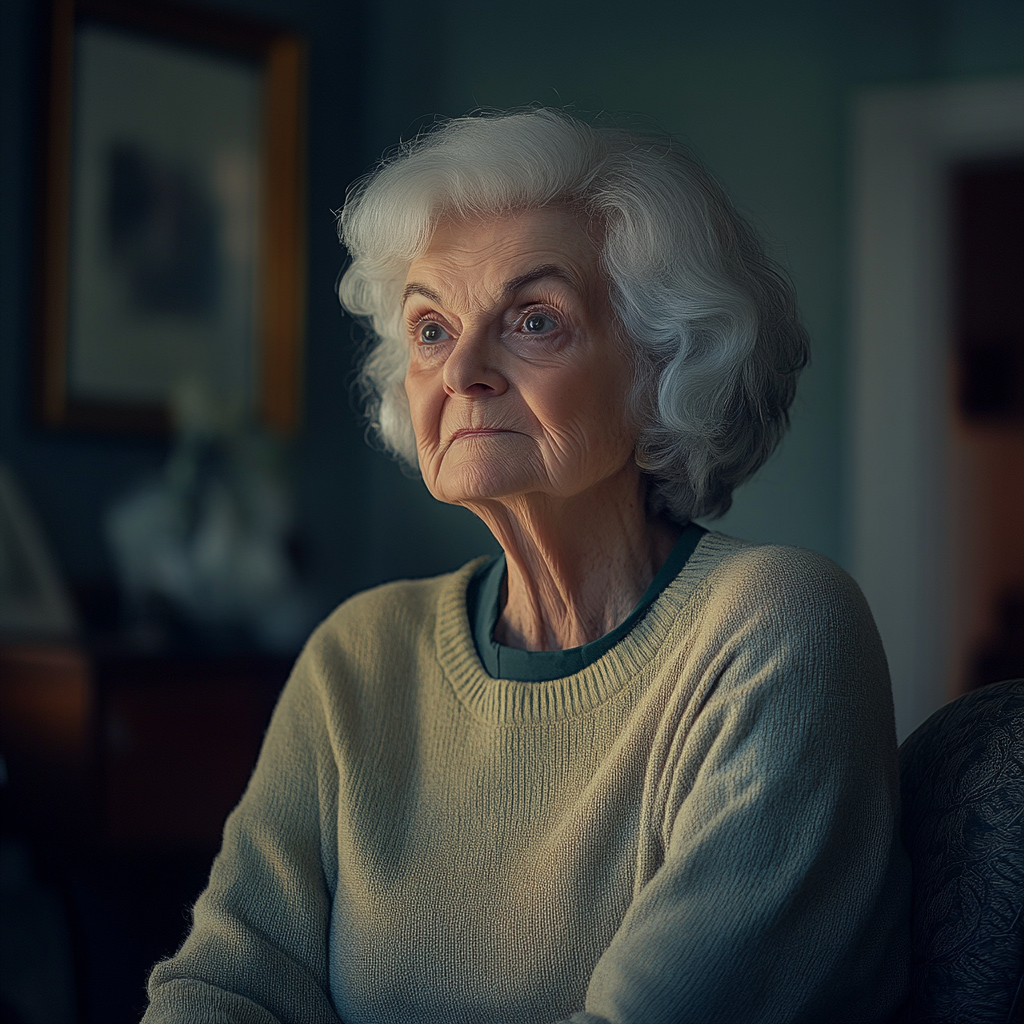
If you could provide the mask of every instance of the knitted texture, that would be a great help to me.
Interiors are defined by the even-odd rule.
[[[884,655],[865,602],[853,582],[827,559],[801,550],[755,546],[711,533],[633,631],[602,658],[574,676],[536,684],[489,678],[475,653],[464,602],[466,584],[478,562],[441,578],[390,584],[346,601],[313,635],[281,697],[249,788],[229,820],[208,888],[195,907],[193,931],[177,955],[153,969],[146,1024],[211,1021],[372,1024],[554,1024],[661,1024],[885,1021],[906,994],[910,877],[898,835],[898,786],[892,705]]]

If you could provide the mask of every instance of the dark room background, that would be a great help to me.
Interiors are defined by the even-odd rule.
[[[300,427],[289,443],[287,463],[297,522],[295,548],[303,582],[318,617],[353,593],[390,579],[441,573],[495,547],[492,538],[470,513],[435,502],[416,479],[367,445],[349,390],[357,333],[338,305],[334,287],[345,262],[334,223],[348,186],[390,148],[439,116],[535,103],[625,115],[666,128],[693,148],[763,234],[796,283],[813,356],[793,408],[791,433],[717,527],[738,537],[811,547],[853,570],[853,242],[855,111],[870,89],[1009,80],[1024,75],[1024,0],[648,0],[627,4],[605,0],[434,0],[192,0],[193,6],[275,24],[303,36],[308,45],[306,326]],[[255,681],[242,663],[211,669],[208,681],[185,678],[171,657],[104,668],[87,636],[70,662],[82,694],[78,761],[49,762],[28,715],[2,736],[0,802],[19,787],[17,752],[25,753],[25,804],[48,786],[60,795],[35,833],[0,829],[0,886],[25,916],[0,929],[0,945],[18,946],[26,966],[24,1007],[58,1005],[46,997],[64,984],[82,1022],[138,1019],[146,973],[156,957],[174,949],[215,850],[222,818],[242,790],[272,705],[295,651],[287,651]],[[62,573],[78,598],[114,592],[115,573],[103,526],[106,510],[164,464],[170,443],[151,436],[46,429],[33,409],[33,332],[49,4],[43,0],[0,0],[0,461],[13,471],[38,517]],[[76,822],[116,801],[134,845],[101,834],[86,858]],[[10,674],[0,691],[25,695],[39,680]],[[66,653],[27,654],[58,678]],[[87,772],[94,783],[93,803],[71,806]],[[119,713],[144,730],[133,754]],[[168,777],[172,762],[195,773],[187,787]],[[242,735],[233,753],[223,741],[225,722]],[[147,798],[159,782],[178,809]],[[928,698],[936,706],[951,695],[940,680]],[[205,788],[212,793],[203,816],[195,810]],[[6,1011],[11,976],[0,987]]]
[[[813,362],[802,381],[789,438],[756,480],[741,491],[721,528],[741,536],[808,546],[844,562],[845,388],[848,151],[851,101],[859,90],[874,85],[1005,75],[1023,69],[1024,5],[1018,0],[875,0],[696,3],[434,3],[381,0],[359,5],[338,0],[206,0],[205,6],[284,24],[309,40],[308,212],[309,268],[303,423],[291,458],[305,572],[323,610],[359,589],[393,577],[445,571],[489,547],[491,540],[466,512],[439,506],[392,464],[366,447],[346,390],[354,339],[333,292],[343,258],[332,220],[349,184],[389,147],[436,114],[453,115],[478,107],[538,102],[637,114],[653,119],[688,142],[727,186],[737,203],[768,235],[795,280],[813,340]],[[166,456],[165,445],[151,440],[46,431],[32,424],[30,351],[39,111],[45,8],[32,0],[3,0],[0,39],[0,155],[0,453],[20,478],[73,585],[108,579],[112,571],[101,528],[102,510]]]

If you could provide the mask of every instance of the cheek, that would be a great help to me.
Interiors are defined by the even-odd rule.
[[[627,368],[607,366],[588,368],[591,372],[583,372],[541,388],[538,394],[538,411],[555,431],[572,436],[586,453],[603,457],[621,454],[620,450],[632,451],[635,431],[630,424],[626,408],[629,379]]]
[[[405,377],[405,388],[418,447],[437,442],[441,412],[444,398],[444,391],[439,382],[435,383],[432,379],[434,375],[410,369]]]
[[[625,439],[631,450],[636,436],[636,429],[629,411],[629,396],[634,377],[634,368],[630,361],[617,353],[614,357],[609,358],[594,382],[594,393],[597,399],[598,412],[607,434],[621,441]]]

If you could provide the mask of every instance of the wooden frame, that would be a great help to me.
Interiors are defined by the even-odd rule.
[[[115,397],[91,394],[69,377],[78,339],[72,268],[76,238],[73,231],[76,203],[83,203],[75,148],[85,114],[76,108],[76,90],[81,91],[81,68],[76,68],[76,47],[90,30],[92,37],[129,40],[118,45],[168,49],[174,59],[242,69],[256,83],[251,94],[259,99],[251,150],[255,185],[248,191],[252,245],[248,251],[246,325],[235,324],[236,334],[246,336],[248,377],[241,383],[249,416],[278,431],[292,432],[299,422],[305,289],[304,114],[305,47],[296,35],[256,23],[189,8],[121,0],[56,0],[53,8],[44,201],[42,212],[38,299],[36,410],[42,422],[50,427],[162,432],[171,426],[167,396],[132,395],[124,384]],[[181,356],[166,331],[165,351]]]

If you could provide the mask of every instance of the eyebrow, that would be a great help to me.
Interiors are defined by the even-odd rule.
[[[581,289],[575,277],[563,268],[555,264],[544,264],[533,269],[506,282],[502,288],[502,299],[508,299],[526,285],[544,278],[553,277],[561,280],[577,291]],[[423,284],[411,281],[402,292],[402,307],[411,295],[419,294],[440,305],[443,304],[443,300],[434,290]]]

